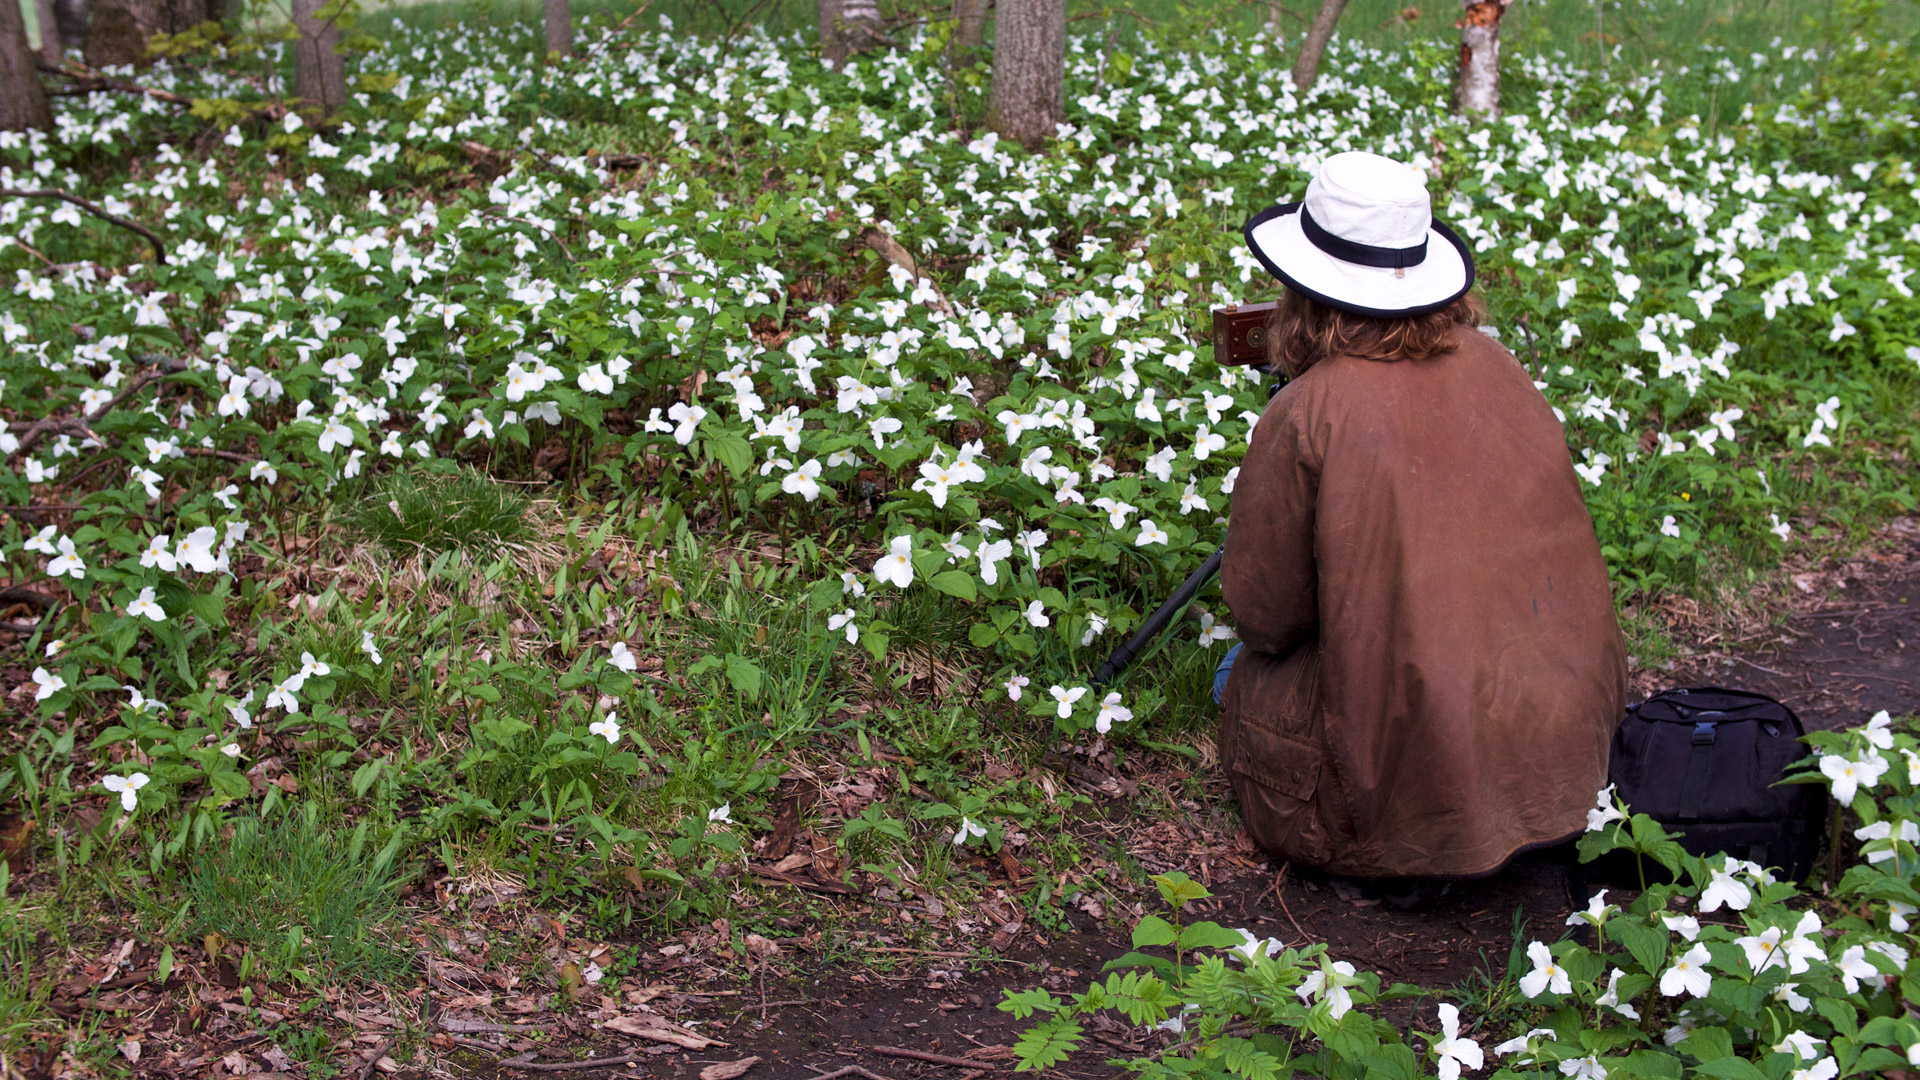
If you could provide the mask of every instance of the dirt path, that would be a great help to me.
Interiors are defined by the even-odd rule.
[[[1894,522],[1884,533],[1886,549],[1858,558],[1833,571],[1795,576],[1808,604],[1756,642],[1677,665],[1675,671],[1642,673],[1636,689],[1649,690],[1662,678],[1666,685],[1724,684],[1769,693],[1794,709],[1810,729],[1825,730],[1864,722],[1874,712],[1885,708],[1898,716],[1920,712],[1920,525],[1909,519]]]

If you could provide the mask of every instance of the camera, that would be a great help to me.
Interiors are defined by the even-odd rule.
[[[1230,305],[1213,309],[1212,343],[1216,362],[1223,366],[1263,366],[1267,358],[1267,328],[1276,304],[1271,302]]]

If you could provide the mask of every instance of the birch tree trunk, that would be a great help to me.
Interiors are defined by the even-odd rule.
[[[988,126],[1003,137],[1019,141],[1030,150],[1038,150],[1065,119],[1064,79],[1065,47],[1065,0],[998,0],[992,74],[987,117]]]
[[[546,50],[548,54],[556,54],[563,59],[572,55],[572,36],[569,0],[544,0],[544,17]]]
[[[1297,93],[1304,95],[1316,81],[1324,53],[1348,0],[1323,0],[1304,39],[1292,73],[1293,80]]]
[[[53,123],[47,98],[38,77],[36,60],[26,34],[23,10],[17,0],[0,0],[0,130],[52,129]]]
[[[344,59],[338,50],[341,34],[333,19],[319,20],[315,14],[324,6],[324,0],[292,0],[292,21],[298,35],[295,45],[295,91],[298,96],[329,111],[342,105],[346,101]]]
[[[867,52],[894,44],[884,31],[884,24],[876,0],[818,0],[819,33],[823,57],[832,68],[839,69],[849,56]]]
[[[1463,32],[1456,87],[1457,106],[1464,113],[1490,118],[1497,111],[1499,103],[1499,25],[1510,0],[1468,0],[1463,16],[1457,25]]]
[[[55,13],[52,0],[34,0],[35,9],[40,39],[40,52],[49,62],[59,62],[63,52],[63,46],[58,17]]]
[[[953,0],[953,16],[957,23],[954,41],[956,59],[965,66],[976,63],[983,48],[987,8],[987,0]]]

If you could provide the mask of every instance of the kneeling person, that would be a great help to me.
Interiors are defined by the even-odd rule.
[[[1496,871],[1516,853],[1577,835],[1607,771],[1609,739],[1620,719],[1625,691],[1624,650],[1602,558],[1559,422],[1516,358],[1474,327],[1482,320],[1468,248],[1432,215],[1422,173],[1376,154],[1347,153],[1328,159],[1301,202],[1266,209],[1246,225],[1249,247],[1288,290],[1269,333],[1275,358],[1292,376],[1259,420],[1234,491],[1221,583],[1242,642],[1223,691],[1220,752],[1252,837],[1279,857],[1353,877],[1468,877]]]

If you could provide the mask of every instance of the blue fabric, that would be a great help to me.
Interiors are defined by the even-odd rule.
[[[1216,670],[1213,686],[1213,700],[1217,705],[1221,702],[1230,673],[1241,647],[1241,643],[1236,643],[1228,651]]]

